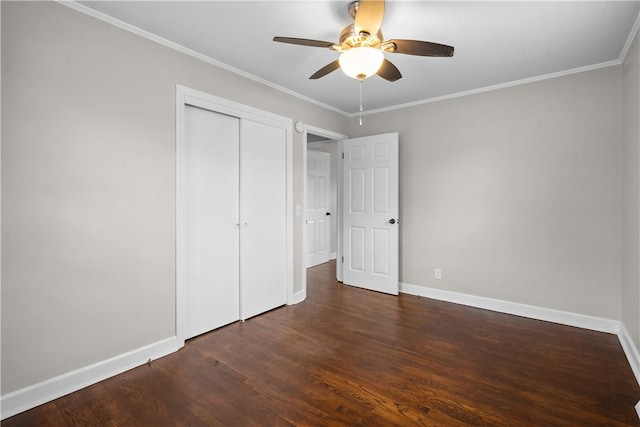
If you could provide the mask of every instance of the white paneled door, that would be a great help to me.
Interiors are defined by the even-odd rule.
[[[344,140],[343,183],[343,283],[381,292],[397,295],[399,290],[398,281],[398,241],[399,237],[398,174],[399,170],[398,133],[394,133]]]
[[[311,150],[307,150],[307,176],[306,209],[305,214],[307,233],[307,267],[315,266],[329,261],[330,255],[330,233],[331,227],[329,205],[330,181],[330,168],[331,158],[329,153]]]

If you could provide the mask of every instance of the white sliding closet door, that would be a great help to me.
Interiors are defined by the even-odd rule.
[[[240,213],[241,222],[240,257],[240,315],[243,320],[282,305],[286,303],[286,137],[284,129],[242,119],[240,139]]]
[[[187,105],[184,114],[184,142],[181,154],[181,160],[183,204],[181,208],[184,234],[181,238],[182,242],[187,301],[185,332],[187,339],[235,321],[239,319],[239,262],[238,258],[239,250],[238,222],[239,214],[239,142],[240,119]]]
[[[176,291],[176,330],[179,338],[185,340],[239,320],[244,320],[287,303],[293,296],[291,163],[291,120],[187,88],[177,86],[176,141],[177,154]]]

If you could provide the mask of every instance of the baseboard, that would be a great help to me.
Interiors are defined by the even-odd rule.
[[[608,319],[579,314],[523,304],[443,290],[401,283],[399,292],[480,308],[545,321],[608,333],[618,334],[620,330],[620,322]]]
[[[335,260],[337,258],[337,254],[334,252],[330,254],[330,260]]]
[[[302,291],[295,292],[293,295],[293,300],[291,304],[292,305],[297,304],[305,300],[306,298],[306,290],[300,290]]]
[[[619,327],[618,338],[630,366],[638,384],[640,384],[640,354],[623,322],[620,322]],[[634,407],[637,415],[640,419],[640,400]]]
[[[618,337],[624,352],[637,381],[640,385],[640,354],[633,341],[628,331],[622,322],[620,322],[620,329],[618,333]],[[639,405],[636,405],[637,410]]]
[[[172,353],[184,346],[184,341],[178,340],[175,336],[114,357],[44,381],[4,395],[0,399],[1,416],[2,420],[73,392],[146,363],[149,359],[154,360]]]

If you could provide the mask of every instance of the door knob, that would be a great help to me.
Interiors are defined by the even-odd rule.
[[[390,225],[391,224],[395,224],[396,222],[396,220],[392,218],[392,219],[389,220]]]

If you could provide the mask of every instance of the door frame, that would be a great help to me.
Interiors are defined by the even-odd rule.
[[[303,203],[305,203],[307,196],[307,165],[308,133],[336,141],[339,153],[342,153],[342,141],[349,138],[348,136],[310,125],[304,123],[303,132],[303,142],[302,147],[303,169],[302,173],[303,179]],[[342,281],[342,266],[340,262],[342,255],[342,232],[341,228],[342,214],[342,159],[340,155],[337,160],[338,164],[337,185],[337,211],[334,219],[337,225],[336,254],[336,279]],[[307,288],[307,271],[306,248],[308,243],[308,239],[306,227],[306,213],[304,207],[302,210],[302,259],[303,266],[302,273],[302,290],[296,296],[296,302],[300,302],[306,298]]]
[[[184,275],[185,265],[181,248],[184,244],[183,219],[182,209],[184,205],[182,187],[182,162],[181,153],[184,142],[184,119],[185,105],[191,105],[219,113],[270,125],[284,129],[286,134],[286,253],[285,257],[286,273],[286,296],[287,304],[294,304],[294,248],[293,193],[293,145],[292,141],[293,123],[292,119],[252,107],[180,85],[176,85],[175,151],[176,157],[175,162],[175,253],[176,257],[175,296],[175,331],[177,339],[184,342],[187,306],[187,289]]]

